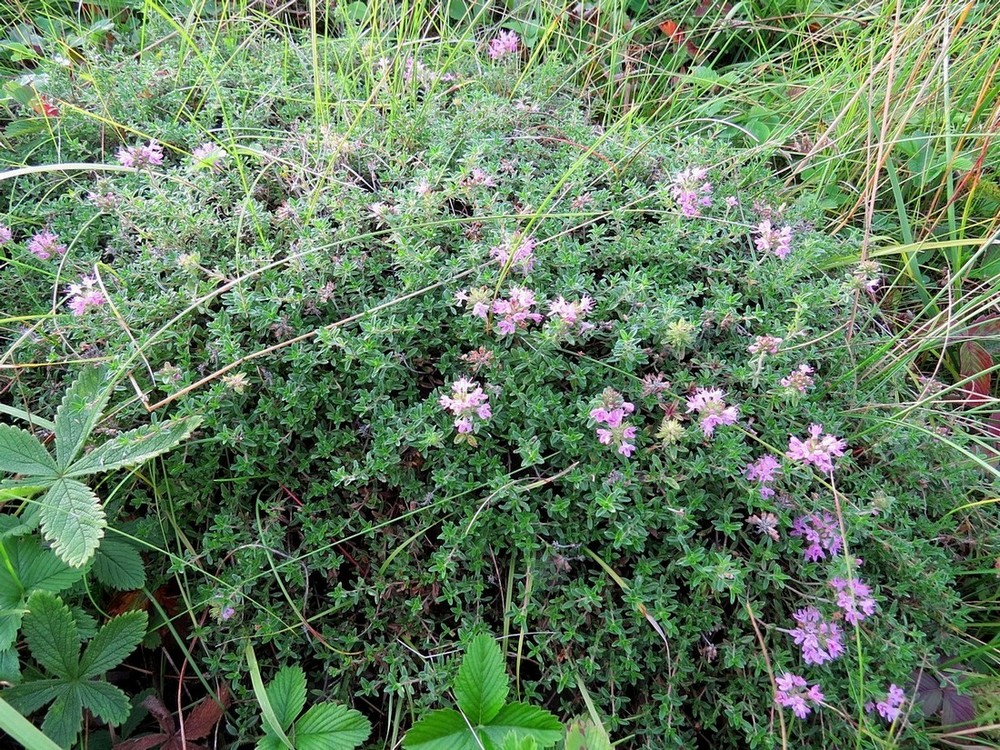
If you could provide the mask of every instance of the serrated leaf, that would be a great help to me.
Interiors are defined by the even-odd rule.
[[[497,750],[538,750],[538,743],[531,737],[519,737],[512,733],[506,736],[503,742]],[[582,750],[588,750],[586,747]]]
[[[64,474],[68,477],[80,477],[91,474],[110,471],[137,465],[170,450],[189,437],[201,422],[200,417],[187,417],[152,425],[147,425],[124,433],[107,441],[73,463]]]
[[[8,703],[24,715],[29,715],[57,698],[67,689],[67,685],[64,681],[57,679],[40,679],[14,686],[3,691],[2,696]]]
[[[14,685],[20,682],[21,678],[20,664],[18,654],[16,650],[12,648],[6,648],[0,651],[0,680],[9,684]]]
[[[465,715],[474,726],[490,722],[502,708],[509,692],[509,679],[506,674],[503,658],[499,648],[491,637],[482,633],[474,639],[467,649],[458,672],[454,688],[459,710]]]
[[[16,639],[17,633],[22,622],[23,612],[7,610],[0,613],[0,649],[7,649],[11,647]]]
[[[58,409],[54,420],[56,436],[56,464],[61,469],[65,469],[71,465],[81,450],[100,417],[111,395],[111,388],[105,386],[107,371],[104,367],[84,369],[67,391]]]
[[[519,738],[532,737],[542,749],[557,743],[563,736],[563,727],[554,715],[538,707],[520,703],[511,703],[504,706],[494,719],[488,724],[483,726],[480,731],[489,737],[491,741],[497,744],[501,743],[507,735],[512,732]]]
[[[33,436],[25,430],[7,425],[0,424],[0,472],[47,477],[55,477],[57,469],[55,462],[42,444]]]
[[[108,683],[90,680],[78,684],[79,693],[82,705],[104,722],[116,726],[124,722],[129,717],[130,707],[128,697],[122,690]]]
[[[438,709],[418,720],[405,735],[402,746],[407,750],[482,750],[481,743],[477,738],[463,715],[452,709]]]
[[[339,704],[331,703],[321,703],[311,707],[294,725],[294,739],[297,750],[353,750],[364,742],[371,732],[371,726],[368,720],[358,711]]]
[[[59,677],[72,679],[78,675],[78,664],[80,643],[76,630],[76,625],[67,606],[56,595],[43,591],[32,594],[27,603],[28,611],[23,620],[23,632],[32,656],[49,671]]]
[[[256,750],[288,750],[281,740],[272,734],[265,734],[256,742]]]
[[[229,705],[230,697],[228,688],[222,684],[217,696],[208,695],[199,702],[185,718],[185,734],[188,739],[202,739],[209,735],[221,719]]]
[[[97,550],[91,571],[102,584],[118,590],[133,590],[141,588],[145,585],[145,569],[139,551],[131,544],[120,538],[109,536],[103,540]]]
[[[123,614],[107,622],[88,644],[79,663],[80,673],[85,678],[97,677],[119,665],[141,642],[145,636],[148,623],[148,615],[141,610]]]
[[[30,536],[12,538],[0,541],[10,566],[0,565],[0,608],[22,607],[26,598],[35,591],[45,591],[57,593],[72,585],[83,575],[82,570],[68,566],[49,550],[43,549],[38,539]]]
[[[57,744],[64,748],[70,748],[74,742],[82,726],[83,709],[76,684],[63,683],[65,688],[58,698],[53,702],[47,712],[41,728],[44,733]]]
[[[103,507],[98,497],[89,487],[73,479],[58,479],[40,501],[41,527],[45,538],[51,542],[53,549],[62,560],[74,567],[80,567],[90,560],[103,537],[106,520]]]
[[[307,695],[305,674],[301,667],[295,666],[287,666],[279,670],[266,689],[266,693],[283,732],[287,733],[295,719],[299,716],[304,707]]]

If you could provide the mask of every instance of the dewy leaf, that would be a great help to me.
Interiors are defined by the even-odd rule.
[[[110,471],[140,464],[173,448],[188,437],[200,423],[200,417],[189,417],[146,426],[129,431],[109,440],[73,463],[64,474],[68,477],[79,477],[95,473]]]
[[[360,712],[335,703],[321,703],[310,708],[295,724],[294,739],[297,750],[353,750],[364,742],[371,732],[371,725]]]
[[[140,555],[136,547],[121,538],[112,535],[105,538],[97,549],[91,570],[99,582],[112,588],[125,591],[139,589],[145,584],[145,569]]]
[[[502,743],[507,735],[512,732],[519,738],[532,737],[542,749],[557,743],[563,737],[563,727],[554,715],[538,707],[520,703],[512,703],[504,706],[491,722],[480,729],[496,744]]]
[[[59,677],[72,679],[78,676],[78,664],[80,643],[75,624],[69,609],[56,595],[42,591],[32,595],[27,603],[28,611],[23,620],[23,632],[32,656],[49,671]]]
[[[474,726],[489,723],[501,709],[509,693],[509,680],[506,674],[503,658],[499,648],[491,637],[482,633],[473,640],[466,652],[456,678],[454,690],[459,708]]]
[[[266,689],[266,693],[280,725],[281,730],[287,733],[295,719],[301,712],[304,707],[307,695],[305,674],[301,667],[295,666],[287,666],[279,670]]]
[[[60,558],[73,567],[79,567],[85,564],[93,555],[103,537],[106,524],[104,510],[99,499],[89,487],[73,479],[58,479],[40,501],[41,528],[46,539],[52,542],[53,549]]]
[[[402,746],[406,750],[482,750],[482,743],[479,741],[463,715],[452,709],[439,709],[428,714],[416,722],[405,735]]]
[[[76,458],[99,419],[111,395],[111,389],[106,382],[106,368],[85,368],[67,391],[56,413],[55,422],[56,463],[60,469],[66,469]]]
[[[145,636],[148,622],[147,613],[140,611],[126,613],[114,618],[104,625],[88,644],[80,661],[80,674],[86,678],[97,677],[119,665],[139,644]]]
[[[45,477],[54,477],[57,471],[55,462],[42,444],[33,436],[24,430],[7,425],[0,425],[0,472]]]

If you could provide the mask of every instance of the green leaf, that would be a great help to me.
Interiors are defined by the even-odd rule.
[[[464,713],[473,725],[487,724],[497,715],[506,700],[509,690],[509,680],[506,674],[503,657],[499,648],[490,636],[482,634],[474,639],[466,651],[456,679],[454,689],[459,710]]]
[[[46,539],[52,542],[53,551],[70,566],[79,567],[85,564],[93,555],[103,537],[106,524],[104,510],[99,499],[89,487],[73,479],[58,479],[41,500],[41,527]]]
[[[0,565],[0,608],[21,607],[28,596],[35,591],[45,591],[57,593],[67,588],[77,581],[83,574],[82,570],[68,566],[48,549],[43,549],[38,538],[31,536],[12,538],[0,541],[0,554],[5,554],[8,565]]]
[[[111,471],[140,464],[173,448],[188,437],[201,422],[200,417],[187,417],[152,425],[148,425],[129,431],[109,440],[72,464],[64,475],[68,477],[79,477],[95,473]]]
[[[131,544],[119,537],[109,536],[102,541],[96,552],[92,571],[98,581],[107,586],[120,590],[133,590],[141,588],[145,583],[145,569],[139,551]]]
[[[40,679],[18,685],[3,691],[3,697],[12,706],[24,715],[29,715],[59,697],[67,689],[67,685],[63,680],[55,679]]]
[[[106,406],[111,394],[111,388],[106,386],[107,371],[104,367],[84,369],[73,384],[67,391],[57,411],[54,423],[56,435],[56,463],[60,469],[68,468],[80,452]]]
[[[44,590],[33,594],[28,601],[28,613],[24,616],[23,631],[32,656],[49,671],[59,677],[72,679],[78,676],[78,663],[80,643],[76,630],[76,625],[67,606],[55,595]]]
[[[57,471],[55,462],[42,444],[33,436],[25,430],[7,425],[0,424],[0,472],[47,477],[55,477]]]
[[[506,736],[503,743],[499,746],[498,750],[538,750],[538,743],[531,737],[526,737],[520,738],[516,735],[512,733]]]
[[[18,654],[15,648],[6,648],[0,651],[0,680],[9,684],[16,684],[20,682],[21,678],[20,664]]]
[[[511,731],[519,738],[532,737],[541,748],[551,747],[563,737],[563,727],[554,715],[540,708],[521,703],[512,703],[504,706],[494,719],[487,725],[483,726],[481,730],[493,743],[500,744]]]
[[[571,721],[567,727],[567,733],[565,741],[565,750],[612,750],[610,739],[605,729],[588,717],[581,717]]]
[[[57,746],[11,705],[0,697],[0,729],[21,745],[32,750],[59,750]]]
[[[147,613],[140,611],[126,613],[114,618],[104,625],[88,644],[79,663],[80,673],[84,678],[96,677],[119,665],[141,642],[145,636],[148,622]]]
[[[482,750],[482,743],[479,741],[463,715],[452,709],[439,709],[428,714],[415,723],[406,734],[403,741],[403,747],[407,750]]]
[[[352,750],[362,744],[371,733],[371,726],[367,719],[358,711],[336,703],[322,703],[313,706],[295,723],[294,739],[297,750]]]
[[[131,708],[127,695],[120,689],[106,682],[92,681],[87,681],[79,684],[79,693],[82,704],[101,720],[109,724],[117,726],[125,721],[129,716]]]
[[[0,612],[0,649],[9,649],[14,643],[22,621],[23,612],[19,611],[8,611]]]
[[[259,738],[255,746],[257,750],[285,750],[286,747],[282,741],[273,734],[265,734],[260,738]]]
[[[46,482],[40,485],[40,481],[37,477],[30,480],[4,480],[0,481],[0,501],[9,500],[26,500],[30,499],[50,486],[51,482]]]
[[[304,707],[307,695],[305,674],[301,667],[295,666],[289,666],[279,670],[266,689],[266,693],[279,723],[282,731],[287,732]]]
[[[82,726],[83,708],[77,685],[64,683],[64,689],[60,695],[49,708],[42,724],[42,731],[56,743],[64,748],[71,748]]]

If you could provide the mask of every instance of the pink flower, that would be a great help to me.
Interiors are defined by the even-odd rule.
[[[779,229],[773,229],[770,219],[764,219],[755,229],[756,234],[755,243],[758,250],[762,252],[772,251],[779,259],[784,259],[791,252],[792,230],[787,224]]]
[[[805,538],[809,545],[804,552],[805,559],[809,561],[818,561],[824,559],[828,552],[831,557],[835,556],[840,552],[843,542],[836,520],[830,513],[825,513],[800,516],[793,521],[791,535]]]
[[[601,393],[602,404],[591,410],[589,415],[599,425],[595,431],[599,442],[604,445],[615,445],[619,453],[627,458],[631,457],[636,448],[634,441],[637,432],[637,428],[624,422],[625,417],[633,413],[635,408],[633,404],[624,400],[621,394],[610,387]]]
[[[534,267],[534,252],[537,242],[533,237],[523,237],[519,232],[502,244],[491,248],[490,253],[491,258],[498,261],[501,266],[505,267],[509,264],[512,270],[516,270],[523,275],[530,273]]]
[[[476,381],[464,377],[455,381],[451,387],[452,391],[450,395],[442,395],[439,400],[439,404],[455,416],[454,425],[460,434],[472,433],[477,420],[486,421],[492,416],[491,407],[486,394]]]
[[[902,713],[902,707],[906,700],[905,692],[895,684],[890,684],[887,697],[884,701],[870,702],[866,704],[866,710],[870,713],[876,710],[883,719],[891,723],[896,721]]]
[[[783,387],[798,391],[803,394],[814,385],[814,380],[810,376],[815,370],[807,364],[800,364],[799,367],[787,376],[781,379],[780,383]]]
[[[752,344],[748,348],[748,352],[752,354],[771,355],[777,354],[778,350],[783,339],[771,336],[757,336]]]
[[[822,424],[812,424],[809,429],[810,437],[803,441],[794,436],[790,437],[788,450],[786,456],[794,460],[800,460],[807,464],[812,464],[825,473],[833,472],[833,458],[842,456],[847,445],[845,441],[832,436],[822,434]]]
[[[677,203],[685,217],[693,218],[701,215],[701,207],[711,206],[713,187],[706,179],[708,172],[706,168],[686,168],[674,176],[670,188],[671,196]]]
[[[33,254],[41,260],[47,260],[54,255],[61,255],[65,253],[67,249],[65,245],[61,244],[57,235],[49,230],[43,230],[32,237],[27,246],[28,251]]]
[[[517,34],[512,31],[503,31],[497,37],[490,41],[488,49],[488,54],[491,59],[497,60],[509,55],[512,55],[518,52],[520,40]]]
[[[819,665],[835,659],[844,653],[844,647],[842,641],[842,631],[836,623],[829,623],[823,620],[821,613],[816,608],[810,607],[796,612],[793,616],[799,627],[789,631],[797,645],[801,645],[805,663]]]
[[[594,300],[585,295],[575,302],[571,303],[567,301],[560,295],[556,300],[549,302],[548,319],[555,321],[564,329],[578,328],[580,332],[594,328],[593,324],[587,323],[582,319],[594,308]]]
[[[8,227],[6,225],[0,224],[0,246],[6,244],[12,240],[12,230]]]
[[[774,482],[780,473],[781,465],[777,458],[770,454],[766,454],[748,465],[744,470],[744,474],[748,480],[759,482],[761,486],[759,490],[762,498],[772,497],[775,493],[770,484]]]
[[[517,329],[525,329],[531,322],[538,323],[542,320],[542,315],[533,311],[536,302],[533,291],[516,286],[511,288],[508,298],[494,300],[491,311],[498,316],[497,329],[501,335],[512,335]]]
[[[809,686],[803,677],[788,673],[784,673],[776,679],[777,692],[774,700],[780,707],[790,707],[796,716],[803,719],[807,717],[812,710],[809,704],[820,705],[824,697],[817,684]]]
[[[162,146],[154,140],[150,140],[146,146],[122,146],[117,153],[117,157],[122,166],[139,169],[163,165],[163,153]]]
[[[486,287],[478,287],[465,290],[461,290],[455,293],[455,301],[466,305],[474,316],[485,319],[488,317],[490,306],[492,302],[492,293],[490,289]]]
[[[710,389],[698,388],[693,395],[687,399],[687,413],[695,412],[699,414],[700,425],[705,436],[711,438],[717,426],[735,424],[738,418],[738,407],[731,406],[727,407],[724,402],[724,392],[720,389]]]
[[[469,175],[460,181],[461,186],[468,188],[481,186],[482,187],[495,187],[497,184],[496,179],[480,168],[474,168]]]
[[[739,204],[739,199],[735,196],[727,196],[725,200],[726,206],[730,208],[736,208]]]
[[[845,620],[855,625],[875,613],[876,603],[872,596],[870,587],[857,579],[846,580],[838,576],[830,580],[831,587],[837,592],[837,606],[843,611]]]
[[[216,144],[208,142],[194,149],[192,156],[193,166],[197,169],[209,169],[214,172],[221,172],[222,168],[221,162],[228,156],[227,152],[220,146]]]
[[[83,316],[88,310],[101,307],[108,302],[98,286],[96,277],[82,276],[78,283],[69,285],[68,292],[70,296],[68,303],[69,308],[74,316]]]

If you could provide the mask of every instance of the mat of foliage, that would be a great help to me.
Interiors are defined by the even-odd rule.
[[[251,638],[264,665],[303,664],[315,693],[354,704],[382,730],[440,704],[450,677],[437,655],[454,651],[461,630],[502,634],[524,698],[566,717],[584,710],[578,677],[622,747],[747,747],[777,743],[773,675],[800,674],[821,687],[827,706],[803,721],[786,714],[795,746],[846,744],[858,730],[884,736],[890,726],[859,706],[884,699],[890,683],[910,691],[912,671],[956,652],[968,612],[961,595],[969,545],[957,542],[955,508],[981,498],[975,465],[937,440],[950,432],[948,412],[899,414],[891,405],[912,398],[907,373],[874,375],[885,333],[875,312],[878,279],[817,269],[857,240],[818,234],[809,204],[785,205],[767,165],[715,146],[710,134],[680,143],[628,121],[610,133],[593,126],[558,64],[521,76],[516,56],[495,61],[468,46],[424,61],[370,60],[323,47],[323,106],[316,112],[309,50],[251,39],[205,47],[196,66],[190,49],[167,42],[145,58],[92,56],[85,69],[36,70],[34,82],[62,106],[51,137],[28,131],[11,142],[25,163],[93,162],[93,169],[45,170],[3,183],[0,222],[11,228],[0,283],[8,315],[53,315],[4,334],[21,364],[104,358],[128,365],[150,404],[178,394],[155,414],[203,414],[197,440],[129,487],[114,509],[119,524],[156,516],[176,563],[152,555],[154,585],[178,577],[192,607],[177,620],[202,640],[194,654],[203,673],[230,679],[238,696],[229,727],[244,738],[258,730],[241,648]],[[843,628],[845,654],[820,665],[808,664],[791,634],[796,611],[815,606]],[[18,402],[50,414],[76,367],[25,368],[10,389]],[[846,442],[831,474],[787,455],[791,438],[806,440],[812,424]],[[855,626],[839,616],[835,577],[864,579],[876,604]],[[97,167],[153,138],[164,146],[163,164],[122,173]],[[131,387],[121,389],[109,431],[148,420]],[[842,518],[847,548],[825,535],[816,549],[801,526]],[[70,307],[81,277],[97,273],[107,297]],[[45,228],[68,247],[43,260],[28,245]],[[461,378],[475,380],[472,409],[444,408]],[[226,149],[219,161],[190,158],[206,140]],[[767,454],[777,458],[764,481],[746,467]],[[911,704],[896,734],[924,721]],[[773,354],[759,336],[782,338]]]

